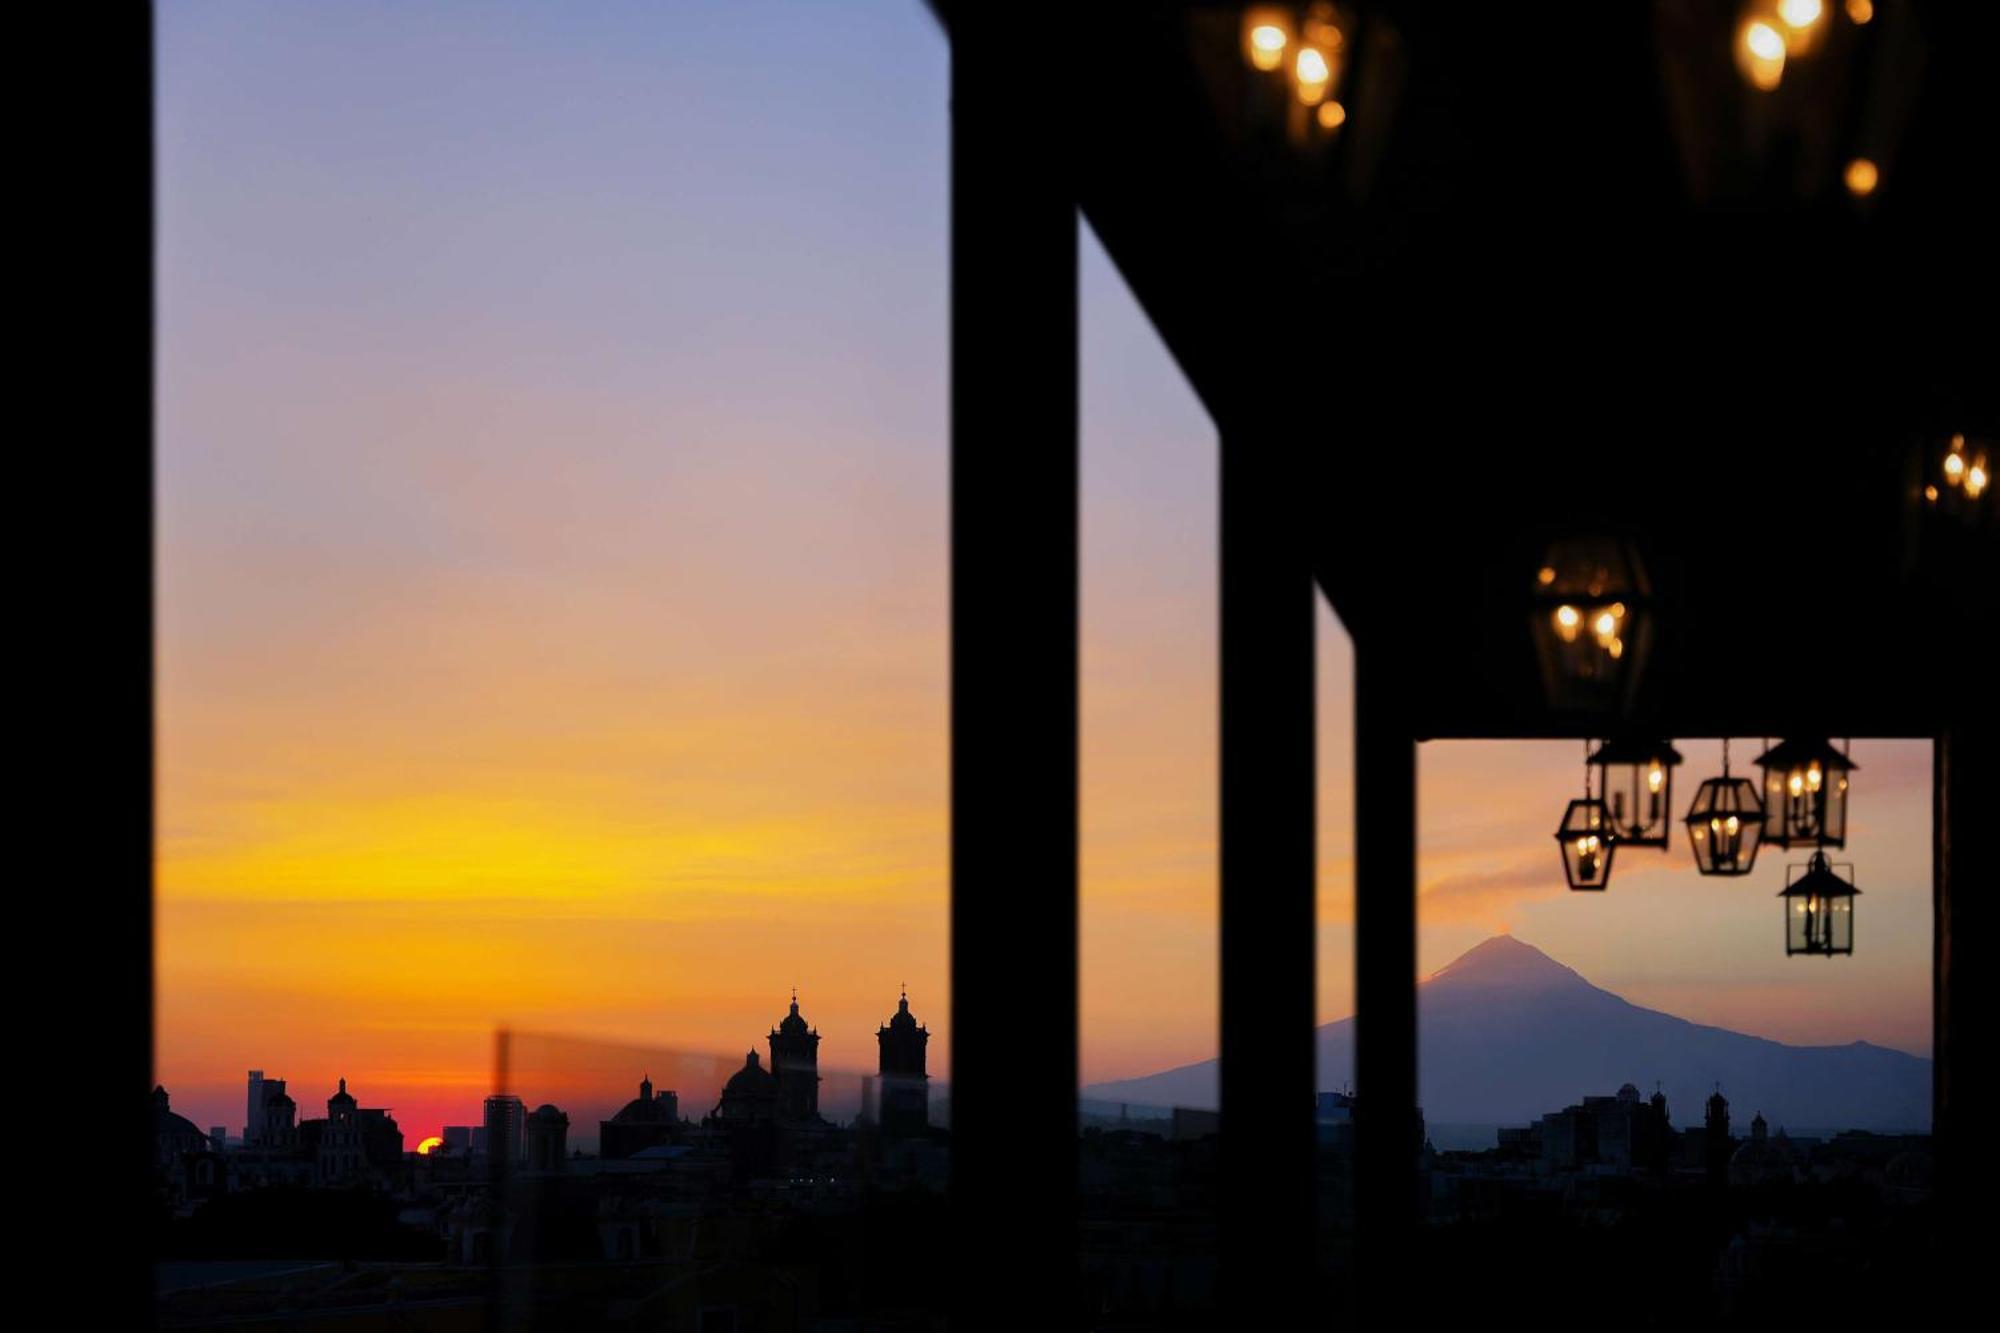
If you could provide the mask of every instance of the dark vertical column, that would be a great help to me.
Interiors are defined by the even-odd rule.
[[[1236,1325],[1271,1321],[1313,1308],[1314,1190],[1315,845],[1314,583],[1295,500],[1298,484],[1265,436],[1225,438],[1221,457],[1220,707],[1221,985],[1221,1274],[1223,1307]]]
[[[1934,1130],[1936,1184],[1942,1212],[1940,1272],[1960,1276],[1967,1299],[1984,1268],[1973,1261],[1973,1237],[1984,1230],[1974,1225],[1991,1203],[1991,1148],[1983,1139],[1983,1108],[1974,1100],[1992,1049],[1981,1020],[1993,1012],[1991,973],[1973,951],[1993,917],[1993,895],[2000,886],[2000,854],[1992,834],[1993,813],[2000,808],[2000,739],[1990,721],[1981,718],[1975,725],[1953,727],[1936,744],[1934,763]],[[1866,916],[1857,920],[1857,948],[1865,948]]]
[[[952,941],[951,1108],[959,1327],[1060,1327],[1075,1318],[1076,1225],[1078,644],[1077,212],[1068,162],[1061,42],[1007,6],[961,6],[951,12],[952,64],[952,757]]]
[[[1418,1192],[1416,953],[1416,748],[1399,680],[1380,650],[1358,639],[1355,654],[1356,929],[1355,1238],[1356,1306],[1363,1316],[1395,1309],[1409,1299]]]

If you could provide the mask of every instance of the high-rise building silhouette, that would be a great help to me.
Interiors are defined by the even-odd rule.
[[[484,1104],[484,1150],[490,1161],[496,1164],[515,1163],[521,1159],[524,1139],[525,1109],[520,1097],[510,1094],[496,1094],[486,1098]]]
[[[821,1036],[802,1018],[795,993],[788,1014],[768,1035],[771,1071],[776,1083],[777,1115],[781,1121],[791,1124],[810,1123],[818,1119],[819,1076],[817,1066],[817,1051]]]
[[[885,1131],[897,1133],[923,1132],[929,1125],[926,1061],[929,1032],[911,1014],[906,990],[901,996],[897,1013],[878,1032],[878,1054],[880,1123]]]

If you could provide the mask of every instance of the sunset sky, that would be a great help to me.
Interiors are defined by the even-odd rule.
[[[345,1075],[364,1105],[392,1105],[409,1139],[476,1118],[498,1025],[741,1059],[799,990],[831,1068],[872,1068],[875,1032],[905,982],[947,1076],[947,77],[945,40],[917,0],[745,7],[717,1],[669,5],[170,3],[159,10],[159,634],[158,1073],[184,1115],[241,1131],[245,1069],[283,1077],[308,1111]],[[1083,1078],[1118,1078],[1212,1055],[1215,1039],[1215,431],[1088,232],[1083,232]],[[1631,1000],[1786,1041],[1868,1040],[1929,1053],[1929,746],[1860,741],[1850,844],[1864,890],[1853,959],[1784,959],[1775,853],[1746,882],[1698,878],[1684,849],[1622,854],[1609,894],[1568,895],[1549,833],[1580,780],[1580,745],[1435,744],[1422,753],[1422,971],[1506,928]],[[1343,630],[1321,612],[1322,1016],[1352,1012],[1349,656]],[[1675,802],[1719,766],[1714,743],[1687,742]]]

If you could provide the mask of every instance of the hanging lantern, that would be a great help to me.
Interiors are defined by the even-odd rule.
[[[1650,589],[1636,554],[1627,543],[1603,538],[1561,540],[1551,545],[1534,578],[1532,624],[1549,704],[1558,710],[1600,711],[1622,707],[1642,665],[1649,634]]]
[[[1576,891],[1601,891],[1607,887],[1615,844],[1606,815],[1604,802],[1591,796],[1590,767],[1586,762],[1585,797],[1570,801],[1555,836],[1560,844],[1566,880],[1570,889]]]
[[[1806,865],[1788,867],[1788,884],[1779,896],[1786,902],[1786,954],[1851,955],[1853,951],[1854,899],[1861,892],[1850,880],[1837,874],[1824,853],[1816,850]],[[1851,876],[1852,865],[1843,866]]]
[[[1723,775],[1701,782],[1685,818],[1698,871],[1703,875],[1742,876],[1752,871],[1767,816],[1755,782],[1730,775],[1727,741],[1723,741]]]
[[[1764,804],[1766,813],[1765,840],[1780,847],[1813,846],[1844,847],[1849,774],[1856,767],[1847,755],[1821,739],[1787,739],[1766,751],[1756,762],[1765,770]]]
[[[1682,761],[1680,755],[1667,740],[1608,740],[1588,760],[1599,772],[1598,788],[1606,805],[1608,824],[1613,838],[1622,845],[1657,847],[1663,850],[1668,846],[1671,817],[1671,769]]]

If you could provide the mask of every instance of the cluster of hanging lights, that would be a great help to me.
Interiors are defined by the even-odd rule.
[[[1750,874],[1761,846],[1812,849],[1806,864],[1789,866],[1784,890],[1787,953],[1827,956],[1853,953],[1855,887],[1852,865],[1830,863],[1825,849],[1845,847],[1849,775],[1856,767],[1847,752],[1822,739],[1790,738],[1768,747],[1756,762],[1765,775],[1763,784],[1730,774],[1728,738],[1723,738],[1722,773],[1701,782],[1683,818],[1697,869],[1703,875],[1734,877]],[[1571,891],[1603,891],[1608,885],[1615,852],[1622,846],[1668,849],[1672,774],[1682,757],[1668,740],[1620,737],[1586,749],[1584,796],[1569,802],[1555,836],[1561,848],[1565,878]]]
[[[1292,132],[1295,139],[1311,134],[1332,135],[1347,121],[1347,110],[1338,95],[1348,59],[1348,28],[1336,6],[1324,0],[1302,6],[1252,5],[1244,11],[1241,28],[1243,56],[1253,71],[1285,80],[1290,90]]]
[[[1828,61],[1836,65],[1853,62],[1855,45],[1876,16],[1874,0],[1750,0],[1741,9],[1731,45],[1738,71],[1746,83],[1759,94],[1776,94],[1791,76],[1810,80],[1813,66]],[[1841,183],[1855,199],[1867,199],[1881,184],[1882,166],[1864,145],[1860,154],[1849,157],[1839,174]]]

